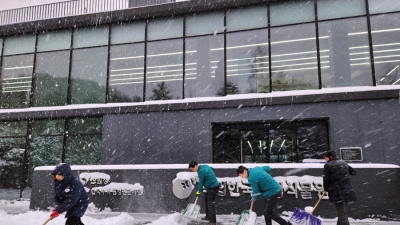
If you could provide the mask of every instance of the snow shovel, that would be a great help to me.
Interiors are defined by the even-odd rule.
[[[198,217],[200,210],[200,205],[196,204],[198,199],[198,196],[197,196],[194,204],[188,204],[186,208],[182,214],[183,216],[195,219]]]
[[[254,202],[252,200],[250,210],[245,210],[241,213],[239,218],[236,224],[237,225],[255,225],[256,223],[257,216],[255,212],[253,211],[252,210]]]
[[[322,199],[326,192],[325,190],[314,207],[310,213],[307,212],[296,207],[295,206],[294,212],[289,221],[290,222],[294,225],[321,225],[321,220],[316,217],[313,215],[312,214]]]
[[[45,225],[53,218],[49,217],[51,218],[47,219],[43,225]]]

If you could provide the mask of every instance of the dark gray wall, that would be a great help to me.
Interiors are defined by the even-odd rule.
[[[363,147],[363,162],[370,163],[387,163],[400,165],[400,105],[398,99],[393,99],[348,101],[262,106],[195,110],[171,111],[104,115],[102,158],[102,164],[141,164],[164,163],[186,163],[192,160],[207,163],[212,162],[212,147],[211,124],[215,122],[237,122],[289,120],[297,120],[323,118],[329,118],[330,148],[338,152],[340,147]]]
[[[197,184],[187,199],[179,199],[174,195],[172,181],[176,178],[176,174],[183,171],[188,172],[185,164],[182,168],[168,169],[122,169],[95,169],[86,170],[83,166],[72,172],[78,177],[81,172],[100,172],[108,174],[111,178],[109,182],[127,183],[131,184],[139,183],[144,187],[142,195],[97,194],[93,195],[89,192],[90,201],[97,207],[101,209],[107,207],[115,211],[142,213],[168,213],[181,212],[190,203],[194,203]],[[400,220],[398,200],[400,196],[398,189],[400,185],[399,167],[384,168],[367,168],[362,164],[354,164],[353,166],[357,172],[357,176],[351,176],[351,180],[358,199],[357,201],[348,205],[349,218],[362,219],[374,217],[386,220]],[[35,170],[33,180],[32,195],[30,209],[48,210],[48,208],[53,206],[53,177],[50,170]],[[245,194],[241,188],[239,191],[240,197],[230,197],[228,189],[222,192],[227,195],[221,197],[221,188],[216,204],[217,214],[239,214],[250,206],[250,193]],[[318,198],[317,191],[311,191],[312,199],[302,199],[298,190],[298,199],[292,194],[285,192],[279,203],[278,212],[291,211],[296,207],[303,209],[307,206],[314,206]],[[272,177],[281,176],[296,176],[300,177],[307,175],[318,177],[322,176],[323,164],[318,169],[313,165],[306,169],[302,165],[297,168],[276,168],[272,165],[271,173]],[[337,217],[333,204],[323,199],[313,215],[325,218],[333,218]],[[235,168],[239,165],[232,164],[224,168],[219,168],[215,165],[214,171],[217,177],[222,178],[226,177],[231,178],[236,177]],[[256,202],[254,210],[258,216],[262,215],[263,201],[260,197]],[[201,195],[198,203],[201,207],[201,213],[205,213],[204,195]],[[84,186],[89,188],[106,186],[103,184],[88,184]],[[253,167],[254,163],[244,166]],[[94,166],[85,166],[89,168]],[[100,168],[105,166],[97,166]]]

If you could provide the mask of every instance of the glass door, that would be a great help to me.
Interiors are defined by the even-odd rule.
[[[295,145],[294,147],[295,141],[295,133],[294,129],[270,129],[269,132],[269,149],[268,149],[270,156],[270,162],[272,163],[293,162],[297,162],[297,158],[295,152],[294,153]]]
[[[270,162],[270,155],[268,151],[268,130],[241,130],[241,153],[242,163],[263,163]]]

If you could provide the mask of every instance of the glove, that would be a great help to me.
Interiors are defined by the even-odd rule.
[[[59,216],[59,212],[55,211],[52,211],[54,212],[50,215],[51,219],[53,219]]]
[[[197,191],[196,194],[196,196],[198,196],[202,193],[198,191]]]

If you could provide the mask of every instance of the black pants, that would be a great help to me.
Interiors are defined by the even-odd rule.
[[[66,221],[65,225],[85,225],[82,222],[80,217],[68,217]]]
[[[350,224],[348,219],[347,210],[347,202],[334,202],[335,207],[337,212],[338,218],[337,225],[348,225]]]
[[[287,225],[288,223],[288,222],[276,214],[275,210],[276,210],[279,198],[281,196],[281,192],[278,192],[278,193],[266,199],[265,198],[264,212],[263,210],[266,225],[272,225],[272,223],[271,219],[277,222],[278,224],[283,225]]]
[[[209,189],[206,193],[205,199],[206,213],[206,217],[209,218],[209,222],[216,223],[216,212],[215,208],[216,196],[218,192],[219,188],[219,186],[217,186]]]

